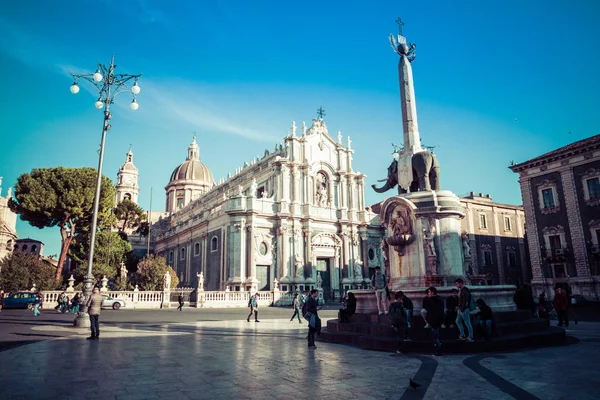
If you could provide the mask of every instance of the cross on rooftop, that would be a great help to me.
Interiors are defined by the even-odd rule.
[[[320,119],[321,119],[326,115],[325,111],[321,105],[317,111],[317,114]]]
[[[404,22],[402,21],[400,17],[398,17],[395,21],[395,23],[397,23],[399,27],[399,33],[401,36],[403,35],[402,30],[403,25],[404,27]]]

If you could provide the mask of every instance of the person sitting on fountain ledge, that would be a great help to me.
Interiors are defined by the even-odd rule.
[[[376,266],[375,273],[371,280],[373,290],[375,290],[377,304],[378,310],[379,315],[388,314],[387,305],[386,292],[387,284],[387,280],[385,275],[381,273],[381,268]]]

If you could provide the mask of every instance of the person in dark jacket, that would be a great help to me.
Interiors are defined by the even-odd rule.
[[[456,324],[458,327],[460,333],[459,340],[465,340],[469,342],[473,342],[473,329],[470,318],[471,296],[470,292],[464,284],[463,280],[459,278],[455,281],[456,287],[459,289]],[[463,321],[466,326],[468,331],[468,336],[465,335],[465,331],[463,325]]]
[[[179,305],[177,309],[180,311],[182,311],[182,307],[184,306],[184,300],[182,292],[178,297],[178,301]]]
[[[404,341],[411,341],[409,333],[411,326],[411,321],[413,314],[414,310],[414,306],[412,301],[401,291],[396,292],[400,295],[402,304],[405,310],[406,320],[406,328],[404,331]]]
[[[487,305],[483,299],[478,299],[475,303],[477,307],[477,310],[473,312],[477,314],[477,319],[476,326],[482,330],[483,334],[483,338],[486,340],[490,340],[492,331],[492,326],[493,318],[492,309]]]
[[[451,294],[446,300],[446,311],[444,323],[441,328],[447,328],[445,327],[453,328],[457,318],[458,298],[458,289],[452,289]]]
[[[357,300],[353,292],[349,292],[346,296],[345,308],[340,309],[340,322],[345,323],[350,323],[350,317],[355,314],[356,310]]]
[[[321,325],[321,321],[318,315],[318,300],[317,302],[318,290],[314,289],[310,291],[310,295],[306,301],[306,311],[305,318],[309,321],[308,342],[308,348],[316,348],[315,341],[315,334],[320,333]]]
[[[569,304],[569,300],[566,293],[559,287],[556,290],[553,302],[554,308],[558,315],[558,326],[560,327],[564,326],[568,328],[569,327],[568,312]]]
[[[434,356],[441,356],[442,352],[441,348],[442,344],[440,340],[440,330],[444,317],[444,302],[437,294],[437,289],[433,286],[427,289],[427,297],[423,301],[423,307],[427,312],[427,321],[431,328],[433,341],[435,348]]]
[[[402,353],[403,335],[407,325],[406,322],[406,311],[403,305],[402,300],[402,292],[397,292],[394,298],[395,300],[390,304],[389,309],[390,322],[396,334],[397,345],[396,352],[398,353]]]

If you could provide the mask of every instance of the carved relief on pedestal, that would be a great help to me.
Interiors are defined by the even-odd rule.
[[[400,256],[405,255],[405,247],[414,241],[415,237],[413,228],[413,224],[409,209],[398,204],[389,215],[387,223],[388,227],[388,236],[384,239],[389,246],[393,246]]]

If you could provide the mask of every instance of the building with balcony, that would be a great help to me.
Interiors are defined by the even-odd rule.
[[[599,299],[600,266],[600,134],[573,143],[519,164],[512,165],[510,169],[519,175],[519,179],[525,211],[527,233],[532,270],[532,284],[536,292],[553,293],[554,288],[560,286],[568,289],[574,294],[579,294],[592,299]]]

